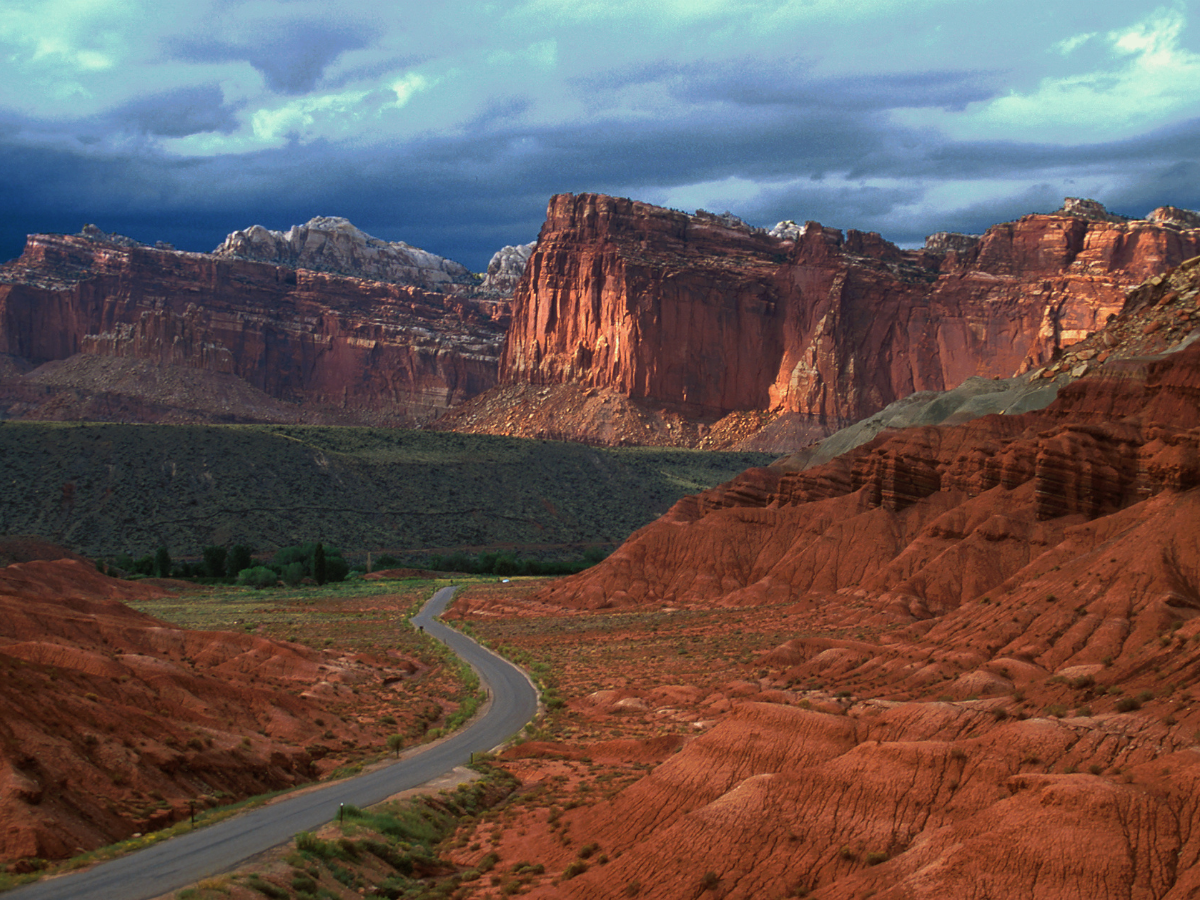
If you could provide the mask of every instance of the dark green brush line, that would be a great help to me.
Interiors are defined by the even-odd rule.
[[[538,440],[363,428],[321,428],[297,426],[145,426],[9,422],[0,425],[0,534],[38,534],[93,556],[143,555],[164,544],[177,558],[196,554],[206,545],[250,544],[261,552],[310,540],[330,541],[355,556],[380,547],[439,548],[508,545],[613,544],[664,512],[681,497],[723,482],[750,466],[769,463],[768,455],[633,448],[609,449]]]

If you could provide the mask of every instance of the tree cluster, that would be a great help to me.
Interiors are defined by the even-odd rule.
[[[309,578],[319,584],[344,581],[351,569],[338,549],[325,547],[321,542],[309,542],[278,550],[268,563],[255,562],[253,546],[238,543],[232,546],[212,545],[203,548],[198,561],[181,560],[173,562],[166,546],[159,547],[154,554],[135,559],[127,553],[120,554],[111,561],[111,565],[127,574],[160,577],[170,577],[243,584],[265,588],[281,581],[288,585],[296,585]]]
[[[404,561],[389,555],[380,556],[375,561],[375,569],[393,568],[405,566],[440,571],[473,574],[489,574],[506,577],[517,576],[552,576],[573,574],[590,567],[603,560],[608,554],[600,548],[593,547],[588,549],[579,558],[555,559],[522,558],[519,554],[492,552],[473,555],[460,551],[447,555],[434,554],[420,559]]]

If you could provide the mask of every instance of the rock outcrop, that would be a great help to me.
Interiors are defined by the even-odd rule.
[[[1187,343],[1183,350],[1141,358],[1118,358],[1059,390],[1057,399],[1042,411],[985,417],[954,427],[918,427],[886,432],[825,463],[807,469],[811,454],[748,472],[721,488],[679,502],[667,517],[637,533],[602,565],[546,589],[544,601],[588,608],[659,603],[751,604],[794,600],[810,592],[862,588],[890,595],[889,604],[909,615],[940,614],[995,589],[1048,547],[1079,540],[1078,522],[1114,517],[1163,493],[1187,492],[1200,483],[1200,343]],[[1134,343],[1165,330],[1136,324],[1164,319],[1195,335],[1200,283],[1200,260],[1153,279],[1131,296],[1130,310],[1094,339],[1121,351],[1120,334]],[[1027,380],[1040,383],[1044,373],[1036,373]]]
[[[132,246],[97,236],[32,235],[22,257],[0,268],[0,352],[33,367],[82,354],[84,359],[125,358],[240,379],[250,389],[292,407],[292,421],[406,425],[418,425],[496,383],[497,358],[507,318],[507,303],[245,260]],[[10,402],[35,408],[57,402],[86,404],[87,399],[56,393],[34,371],[8,379]],[[228,408],[198,415],[202,421],[257,421],[252,411]],[[124,405],[153,411],[156,397],[138,396]],[[104,384],[96,383],[93,393],[104,393]],[[275,411],[266,420],[280,421]]]
[[[364,279],[442,290],[452,285],[475,285],[477,280],[464,265],[402,242],[387,242],[364,233],[345,218],[320,216],[282,232],[270,230],[258,225],[231,233],[212,253],[216,256],[266,262],[291,268],[300,268]]]
[[[520,281],[536,243],[531,242],[523,245],[508,245],[497,251],[489,262],[484,280],[480,286],[481,290],[500,294],[510,298]]]
[[[939,235],[925,249],[905,252],[874,234],[835,231],[811,222],[797,228],[783,222],[769,233],[714,214],[690,215],[618,198],[588,194],[555,196],[514,302],[514,315],[501,363],[501,383],[611,389],[644,406],[709,424],[734,411],[769,410],[797,417],[792,433],[801,444],[875,412],[914,391],[952,388],[972,376],[1006,377],[1041,367],[1122,310],[1127,289],[1200,252],[1200,233],[1185,215],[1159,210],[1148,220],[1129,221],[1110,215],[1097,203],[1069,199],[1061,211],[995,226],[982,236]]]

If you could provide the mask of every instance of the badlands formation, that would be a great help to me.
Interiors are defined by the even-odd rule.
[[[1139,287],[1124,311],[1066,364],[1087,369],[1044,410],[978,419],[964,425],[888,431],[823,465],[788,458],[680,503],[597,566],[516,602],[468,597],[460,610],[479,630],[533,653],[559,653],[571,725],[560,740],[509,753],[528,784],[550,785],[564,772],[580,778],[614,752],[613,734],[626,738],[625,757],[651,761],[648,773],[592,802],[591,784],[549,816],[518,813],[492,852],[526,855],[560,877],[531,887],[536,898],[695,897],[944,898],[1186,898],[1200,893],[1197,787],[1200,764],[1200,344],[1195,344],[1200,258]],[[1153,352],[1165,330],[1173,333],[1172,352]],[[539,633],[539,619],[559,623]]]
[[[0,569],[0,818],[0,861],[17,872],[172,824],[208,808],[311,781],[352,760],[377,754],[389,735],[428,723],[443,677],[419,659],[394,649],[319,649],[254,633],[179,628],[136,611],[126,604],[160,598],[180,590],[177,582],[128,582],[102,575],[93,564],[37,540],[0,538],[0,560],[27,559]],[[393,609],[378,597],[365,608],[341,601],[338,613],[363,617],[377,629],[399,627],[410,598]],[[207,597],[190,601],[202,609]]]

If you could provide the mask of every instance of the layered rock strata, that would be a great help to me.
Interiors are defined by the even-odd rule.
[[[907,615],[949,610],[998,586],[1045,548],[1067,540],[1078,523],[1115,515],[1161,494],[1191,491],[1200,483],[1200,346],[1184,340],[1185,348],[1144,358],[1121,357],[1059,390],[1057,399],[1044,410],[1016,415],[987,416],[956,427],[918,427],[886,432],[823,464],[808,468],[810,454],[748,472],[721,488],[680,501],[665,518],[639,531],[600,567],[547,589],[546,601],[586,607],[664,602],[748,604],[789,601],[810,592],[857,588],[893,593]],[[1169,327],[1148,328],[1163,319],[1184,334],[1197,310],[1200,260],[1156,278],[1133,294],[1130,311],[1094,340],[1128,351],[1118,340],[1125,333],[1136,347]],[[1021,549],[1010,556],[998,551],[1006,545]]]
[[[714,690],[631,677],[567,703],[596,723],[638,721],[653,735],[680,721],[701,733],[627,788],[530,825],[521,853],[563,876],[530,892],[533,897],[601,898],[623,893],[667,898],[780,896],[922,898],[961,896],[1085,898],[1105,893],[1138,898],[1188,896],[1198,889],[1193,819],[1200,631],[1200,344],[1192,343],[1200,260],[1151,280],[1134,292],[1121,317],[1092,339],[1120,353],[1062,388],[1055,403],[1034,413],[980,418],[964,426],[894,430],[820,466],[801,458],[750,471],[721,488],[684,501],[594,569],[535,594],[520,605],[527,617],[571,607],[648,606],[641,647],[621,627],[639,616],[597,617],[596,642],[635,646],[646,660],[703,654],[740,678]],[[585,866],[561,834],[586,835],[607,854],[608,865]],[[748,621],[770,640],[758,653],[739,652]],[[1034,389],[1052,382],[1039,371],[1023,380]]]
[[[1042,366],[1122,310],[1127,289],[1200,252],[1200,234],[1187,216],[1160,209],[1145,221],[1122,221],[1091,201],[1069,201],[1062,211],[995,226],[982,236],[939,235],[923,250],[903,251],[875,234],[837,231],[814,223],[764,232],[730,217],[685,214],[619,198],[587,194],[552,197],[539,240],[514,299],[514,315],[501,362],[501,383],[612,389],[640,404],[710,423],[734,411],[769,410],[802,418],[796,439],[821,436],[915,391],[953,388],[971,376],[1006,377]]]
[[[21,258],[0,268],[0,353],[34,366],[84,353],[85,358],[127,358],[241,379],[249,388],[295,407],[294,421],[417,425],[495,384],[498,353],[507,318],[504,303],[263,263],[132,246],[94,237],[32,235]],[[19,402],[36,405],[43,389],[21,382]],[[224,420],[246,420],[228,409]],[[136,401],[152,409],[153,397]]]

